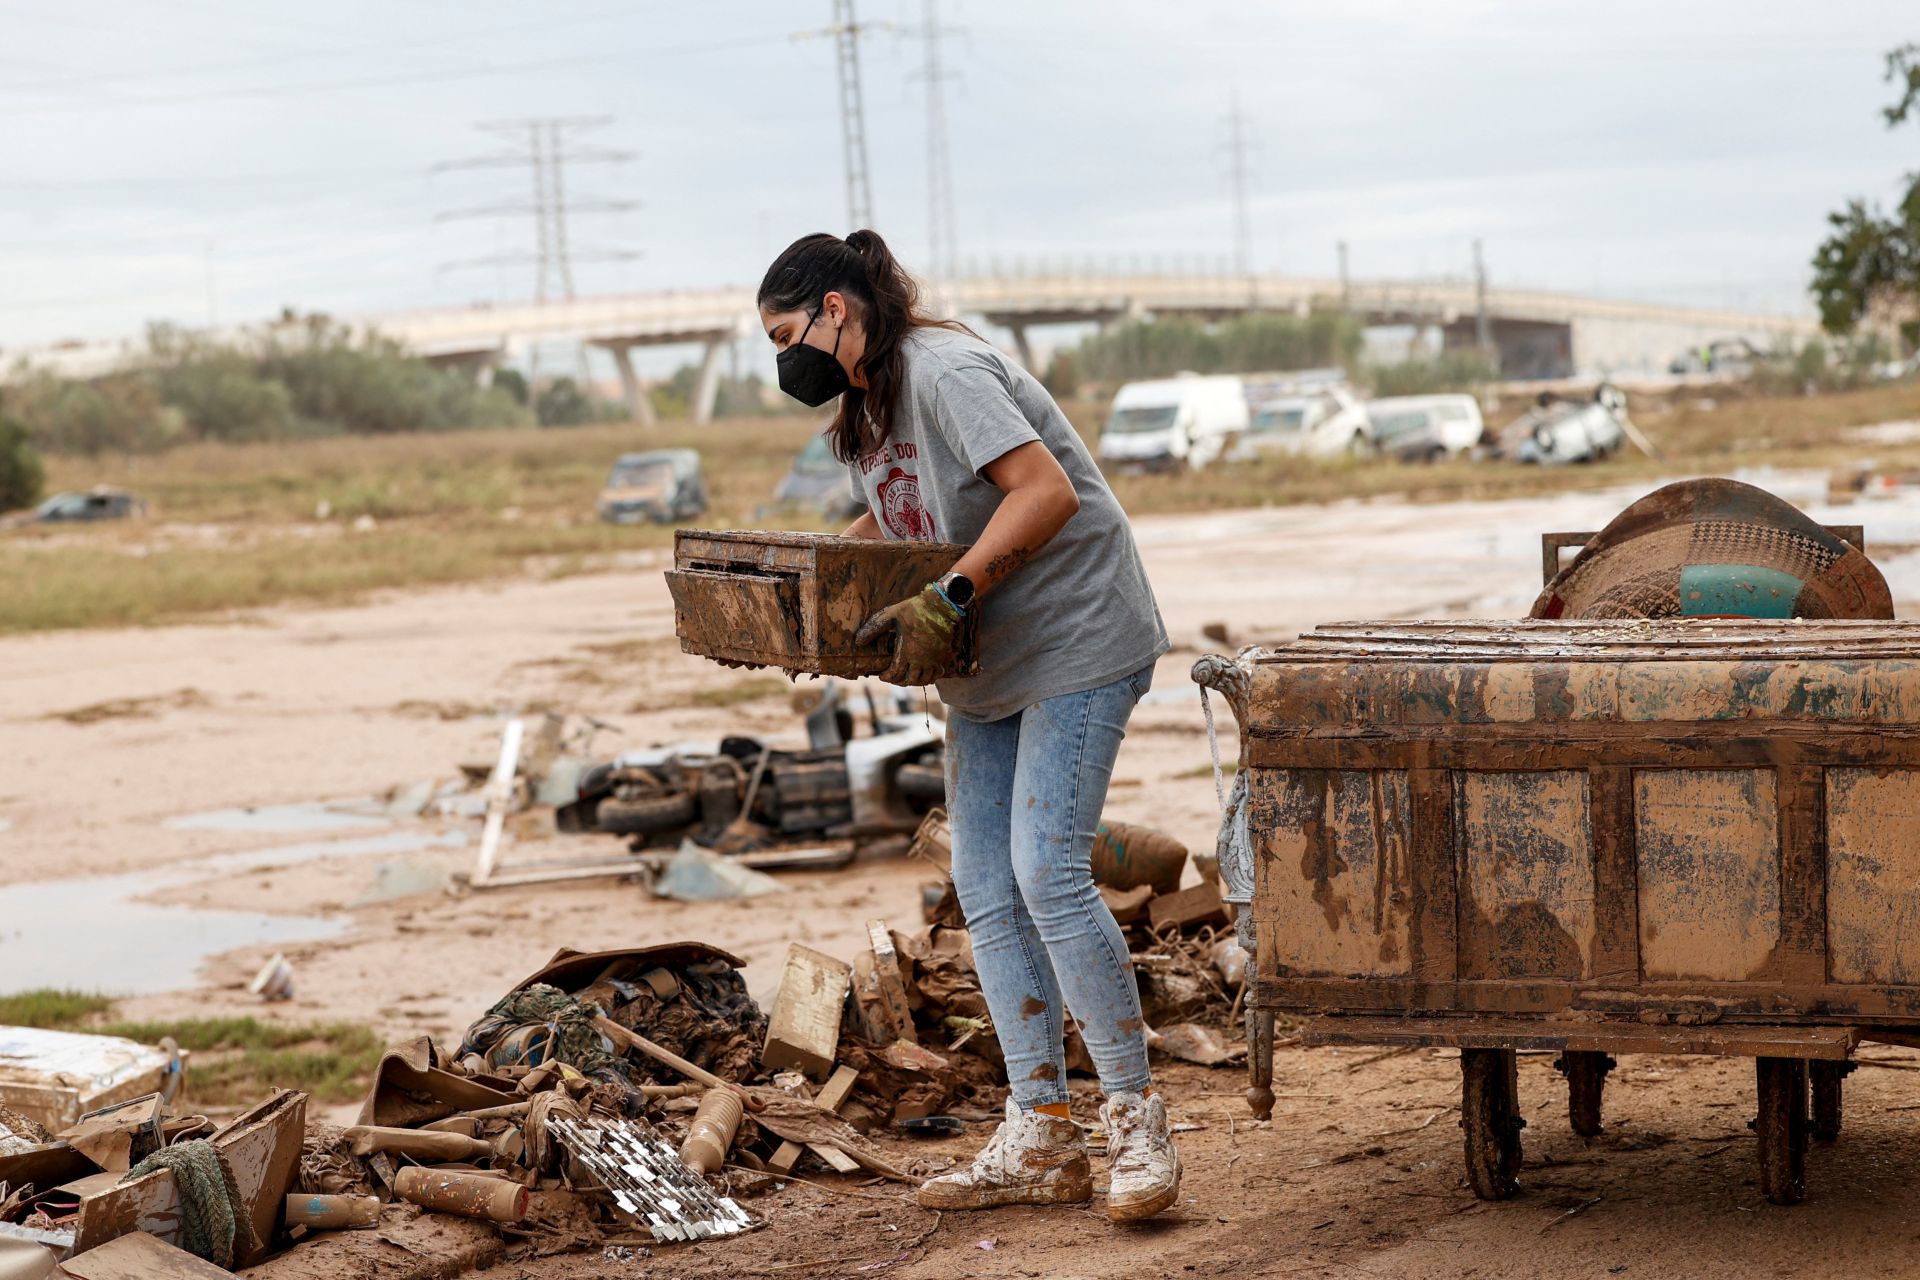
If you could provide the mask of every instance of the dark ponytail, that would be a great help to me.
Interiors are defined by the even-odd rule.
[[[845,391],[829,431],[834,455],[847,464],[883,445],[891,436],[905,375],[902,341],[914,328],[941,327],[971,332],[957,322],[940,319],[921,309],[919,287],[875,230],[861,229],[843,239],[824,232],[804,236],[785,249],[769,267],[758,289],[757,306],[769,311],[801,310],[815,315],[828,291],[845,294],[859,314],[867,345],[857,368],[869,386]]]

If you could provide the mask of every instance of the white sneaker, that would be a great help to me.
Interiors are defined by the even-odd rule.
[[[1037,1112],[1022,1111],[1009,1097],[1005,1120],[968,1168],[928,1180],[920,1187],[917,1199],[920,1206],[936,1209],[977,1209],[1016,1204],[1085,1203],[1092,1198],[1092,1178],[1084,1139],[1077,1125],[1068,1120]]]
[[[1149,1217],[1171,1206],[1177,1198],[1181,1174],[1180,1156],[1172,1141],[1164,1102],[1158,1095],[1145,1097],[1137,1093],[1114,1094],[1100,1109],[1101,1122],[1107,1134],[1109,1171],[1108,1210],[1111,1220],[1128,1221]]]

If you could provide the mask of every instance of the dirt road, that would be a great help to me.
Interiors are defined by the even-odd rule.
[[[218,811],[371,796],[490,758],[503,712],[542,704],[614,723],[602,747],[799,730],[782,696],[712,706],[749,677],[679,655],[662,581],[645,565],[631,572],[387,596],[353,608],[293,609],[174,629],[41,635],[0,641],[0,710],[9,751],[0,782],[0,991],[45,984],[139,992],[121,1005],[133,1017],[254,1011],[243,982],[271,949],[294,959],[299,995],[273,1017],[364,1020],[384,1034],[453,1035],[560,945],[586,949],[695,937],[737,950],[763,993],[789,940],[850,956],[866,919],[917,920],[921,866],[891,861],[786,879],[788,894],[751,903],[678,905],[603,884],[451,898],[433,893],[354,908],[386,865],[464,866],[475,825],[312,810],[235,817]],[[1913,1055],[1854,1077],[1849,1135],[1813,1160],[1813,1198],[1793,1211],[1765,1206],[1750,1184],[1750,1069],[1742,1062],[1634,1059],[1613,1079],[1613,1134],[1587,1145],[1564,1127],[1564,1091],[1543,1057],[1524,1061],[1529,1191],[1513,1203],[1482,1207],[1461,1187],[1455,1066],[1432,1053],[1389,1058],[1283,1049],[1272,1125],[1249,1125],[1236,1072],[1181,1069],[1168,1078],[1177,1118],[1206,1126],[1185,1137],[1191,1198],[1164,1221],[1122,1233],[1091,1213],[1012,1211],[936,1223],[883,1188],[793,1189],[756,1204],[773,1226],[751,1237],[628,1263],[565,1257],[496,1270],[498,1276],[811,1274],[962,1275],[1906,1275],[1920,1168]],[[1215,813],[1198,705],[1185,674],[1206,623],[1223,622],[1239,638],[1274,639],[1321,621],[1384,616],[1516,616],[1538,590],[1540,531],[1598,527],[1633,495],[1614,493],[1440,507],[1377,503],[1142,519],[1138,535],[1176,642],[1124,746],[1108,812],[1210,847]],[[1920,598],[1920,504],[1815,513],[1818,518],[1861,520],[1900,599]],[[980,1135],[925,1152],[960,1154]]]

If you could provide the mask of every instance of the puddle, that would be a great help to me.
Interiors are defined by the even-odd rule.
[[[335,938],[350,928],[351,920],[156,904],[138,900],[159,891],[255,867],[274,867],[314,861],[466,845],[465,832],[401,833],[220,855],[147,872],[0,886],[0,994],[51,987],[122,996],[193,988],[205,958],[237,948]]]
[[[369,800],[300,803],[220,810],[166,819],[163,825],[172,829],[268,834],[302,834],[335,831],[375,829],[391,825],[390,819],[369,811],[378,807],[377,802]]]

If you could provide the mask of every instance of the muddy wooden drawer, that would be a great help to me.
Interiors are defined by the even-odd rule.
[[[676,533],[676,567],[665,575],[675,604],[676,628],[683,651],[717,659],[807,673],[853,678],[883,672],[890,662],[891,642],[860,648],[853,643],[856,631],[873,613],[910,596],[951,569],[968,548],[954,544],[866,539],[799,533],[682,530]],[[946,675],[967,675],[976,671],[977,613],[963,623],[962,661]]]

